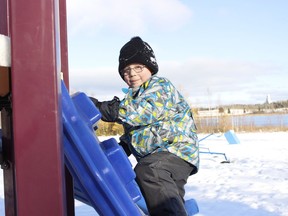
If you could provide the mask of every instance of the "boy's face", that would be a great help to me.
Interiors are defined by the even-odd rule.
[[[139,64],[131,64],[129,65],[122,70],[124,71],[121,72],[124,78],[124,80],[127,84],[129,87],[133,88],[138,87],[148,80],[152,75],[149,69],[143,65]]]

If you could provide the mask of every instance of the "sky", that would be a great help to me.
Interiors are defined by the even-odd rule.
[[[158,76],[168,78],[193,107],[206,106],[218,106],[230,104],[256,104],[265,102],[268,94],[272,101],[288,100],[288,1],[284,0],[233,0],[209,0],[205,1],[195,0],[84,0],[67,0],[68,28],[68,50],[70,82],[70,92],[81,91],[100,100],[111,100],[114,95],[123,98],[124,94],[121,89],[127,87],[118,72],[118,60],[120,48],[134,36],[139,36],[153,48],[159,67]]]

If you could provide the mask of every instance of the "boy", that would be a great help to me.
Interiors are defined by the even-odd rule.
[[[116,96],[112,101],[99,102],[96,98],[91,98],[102,114],[102,120],[112,122],[117,122],[123,124],[125,133],[120,138],[120,144],[124,149],[128,156],[132,153],[136,158],[138,162],[134,169],[136,173],[136,180],[146,201],[150,216],[187,215],[184,205],[184,186],[187,182],[188,177],[193,174],[197,173],[199,165],[199,153],[198,140],[196,132],[196,128],[190,107],[181,95],[168,79],[156,76],[158,69],[158,65],[153,51],[149,44],[144,41],[139,37],[134,37],[121,48],[119,59],[119,66],[118,70],[121,77],[129,87],[124,99],[121,102]]]

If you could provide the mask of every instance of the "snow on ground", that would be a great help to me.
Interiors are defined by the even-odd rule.
[[[208,149],[212,152],[225,153],[230,161],[230,163],[220,163],[226,160],[223,155],[209,154],[200,154],[201,162],[199,172],[195,175],[190,177],[186,186],[186,198],[192,198],[196,199],[199,206],[200,212],[197,216],[288,216],[288,132],[280,132],[260,133],[236,133],[241,143],[239,144],[228,144],[224,136],[213,135],[200,142],[201,151],[207,151]],[[75,206],[76,216],[92,216],[97,215],[92,208],[76,201]],[[3,198],[4,200],[2,170],[0,173],[0,215],[4,215]],[[130,157],[132,164],[136,164],[134,158]],[[203,138],[207,134],[199,134],[199,138]],[[106,137],[100,137],[100,140],[109,139]]]
[[[278,132],[276,133],[249,133],[237,134],[241,144],[228,145],[223,136],[219,137],[213,136],[208,138],[202,142],[201,147],[208,147],[210,151],[223,152],[229,157],[231,163],[219,163],[225,158],[221,157],[216,157],[206,154],[201,154],[201,164],[199,173],[189,178],[186,190],[187,190],[186,197],[189,198],[193,197],[197,200],[200,211],[199,215],[220,216],[240,216],[244,215],[255,216],[288,216],[288,210],[288,132]]]

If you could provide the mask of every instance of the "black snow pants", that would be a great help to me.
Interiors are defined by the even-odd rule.
[[[136,180],[145,199],[150,216],[185,216],[187,215],[184,204],[184,195],[185,193],[184,186],[187,182],[187,180],[194,167],[194,166],[185,161],[177,156],[171,153],[167,152],[157,152],[140,159],[134,170],[135,170],[136,174]]]

